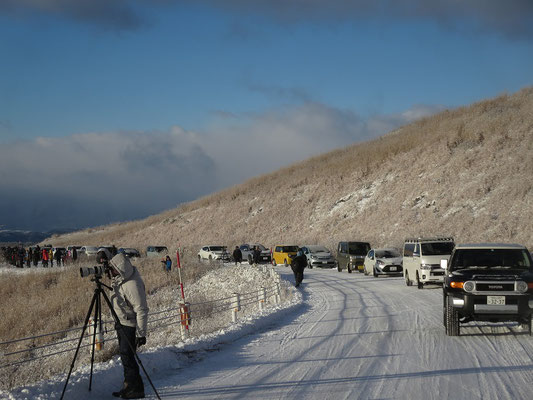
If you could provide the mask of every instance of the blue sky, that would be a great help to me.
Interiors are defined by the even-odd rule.
[[[255,0],[152,0],[4,0],[0,5],[0,176],[8,195],[0,198],[0,210],[11,210],[6,216],[0,211],[0,225],[11,228],[39,229],[86,226],[146,216],[305,158],[380,135],[423,116],[520,89],[533,83],[533,2],[526,0],[421,1],[365,0]],[[109,196],[95,195],[106,184]],[[139,194],[139,183],[153,195]],[[281,140],[287,145],[285,150],[277,151]]]

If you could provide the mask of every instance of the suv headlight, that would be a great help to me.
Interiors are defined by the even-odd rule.
[[[420,269],[423,270],[431,270],[431,264],[421,264],[421,265]]]
[[[318,256],[314,255],[311,255],[311,259],[315,260],[318,259]]]
[[[528,284],[526,282],[522,281],[517,281],[515,287],[516,287],[516,291],[523,293],[527,292],[528,288]]]
[[[463,286],[463,290],[467,292],[471,292],[473,291],[475,287],[475,283],[472,281],[466,281]]]

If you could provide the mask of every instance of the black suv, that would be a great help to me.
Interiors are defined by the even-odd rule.
[[[441,263],[446,272],[443,287],[443,317],[446,334],[450,336],[458,336],[460,332],[460,324],[472,321],[487,321],[491,322],[516,321],[526,326],[531,336],[531,317],[533,310],[533,262],[529,251],[523,245],[507,244],[470,244],[457,246],[452,253],[448,264],[445,259]]]

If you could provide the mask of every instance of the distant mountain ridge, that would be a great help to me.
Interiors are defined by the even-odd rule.
[[[267,246],[279,244],[325,244],[333,249],[339,240],[369,240],[373,246],[401,246],[405,237],[432,235],[454,236],[457,242],[518,242],[533,248],[533,108],[533,88],[526,88],[512,95],[504,95],[422,119],[374,140],[357,144],[309,159],[162,213],[142,220],[90,229],[54,238],[53,242],[83,244],[111,243],[142,248],[149,244],[165,245],[174,250],[179,246],[196,251],[201,244],[223,244],[232,246],[248,242],[260,242]]]
[[[13,244],[23,243],[24,245],[38,243],[51,236],[52,235],[58,235],[73,231],[71,230],[61,230],[45,232],[40,232],[20,230],[14,230],[0,229],[0,244],[4,245]]]

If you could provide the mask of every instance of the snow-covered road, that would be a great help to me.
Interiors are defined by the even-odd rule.
[[[332,270],[307,270],[302,291],[304,302],[295,310],[278,319],[271,319],[269,326],[232,343],[224,344],[201,360],[154,381],[162,398],[175,399],[429,399],[533,399],[529,385],[533,380],[533,339],[513,324],[501,325],[473,324],[463,328],[460,337],[447,337],[442,326],[441,289],[436,287],[419,290],[415,287],[406,287],[401,278],[371,277]],[[288,268],[277,267],[283,277],[293,280]],[[147,395],[152,393],[147,384]]]

